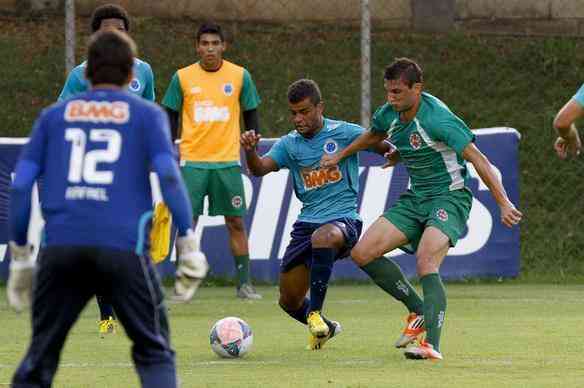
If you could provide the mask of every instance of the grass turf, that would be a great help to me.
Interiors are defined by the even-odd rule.
[[[442,338],[442,351],[446,359],[439,363],[406,360],[392,345],[401,330],[405,309],[372,285],[331,286],[325,308],[328,316],[343,323],[343,333],[329,342],[321,352],[304,350],[307,339],[307,329],[289,318],[277,307],[277,287],[260,287],[265,299],[252,302],[236,300],[232,287],[204,287],[191,304],[170,306],[171,339],[177,352],[178,373],[183,387],[379,387],[397,386],[418,387],[549,387],[555,385],[584,386],[584,376],[581,372],[581,351],[584,341],[576,329],[584,319],[581,303],[584,286],[537,285],[512,282],[485,285],[447,284],[449,301],[446,323]],[[121,333],[100,339],[97,333],[97,306],[90,303],[68,338],[54,387],[126,387],[138,385],[129,352],[129,340]],[[208,343],[209,329],[216,320],[232,314],[248,321],[254,332],[254,346],[247,358],[236,360],[222,360],[213,354]],[[7,384],[29,341],[29,314],[18,315],[10,313],[2,296],[0,307],[3,325],[0,340],[3,344],[0,356],[0,385]]]

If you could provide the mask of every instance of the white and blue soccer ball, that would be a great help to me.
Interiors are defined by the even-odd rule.
[[[237,317],[226,317],[216,322],[213,326],[210,333],[210,342],[212,350],[219,356],[223,358],[238,358],[243,356],[250,351],[253,343],[253,334],[250,326],[243,320]]]

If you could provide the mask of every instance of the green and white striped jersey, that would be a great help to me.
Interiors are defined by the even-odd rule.
[[[462,157],[463,150],[469,143],[474,141],[475,136],[463,121],[458,117],[439,99],[423,91],[418,112],[412,121],[405,123],[401,122],[398,114],[388,102],[376,110],[373,117],[371,130],[375,132],[387,132],[389,141],[396,146],[411,178],[411,189],[415,194],[423,196],[433,196],[464,188],[468,179],[468,173],[466,163]]]

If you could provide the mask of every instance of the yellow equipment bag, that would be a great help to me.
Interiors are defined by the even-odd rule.
[[[172,220],[170,212],[167,206],[162,202],[158,202],[155,208],[150,235],[150,251],[153,262],[158,263],[162,261],[169,253],[170,248],[171,230]]]

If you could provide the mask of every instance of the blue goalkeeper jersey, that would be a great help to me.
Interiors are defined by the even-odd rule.
[[[354,140],[363,133],[364,129],[355,124],[325,118],[323,128],[312,138],[306,138],[294,131],[278,140],[272,147],[266,156],[275,161],[279,168],[286,168],[291,171],[294,189],[297,197],[303,204],[298,220],[306,222],[323,223],[334,219],[346,217],[356,219],[360,219],[357,210],[357,199],[359,187],[358,160],[357,154],[343,160],[337,166],[326,168],[320,168],[320,160],[325,153],[330,154],[336,153],[347,146]]]
[[[36,121],[29,143],[25,146],[21,155],[21,161],[39,166],[41,207],[45,223],[45,242],[46,246],[65,245],[100,246],[128,250],[136,248],[141,217],[153,208],[149,172],[153,159],[163,154],[173,155],[167,117],[160,107],[125,91],[105,89],[94,89],[48,107]]]
[[[133,72],[134,76],[128,87],[129,92],[142,97],[150,101],[155,101],[154,78],[151,67],[148,63],[135,57],[134,61]],[[86,62],[83,62],[72,70],[68,76],[64,86],[58,98],[61,101],[74,96],[78,94],[89,90],[91,86],[89,82],[85,77]]]

